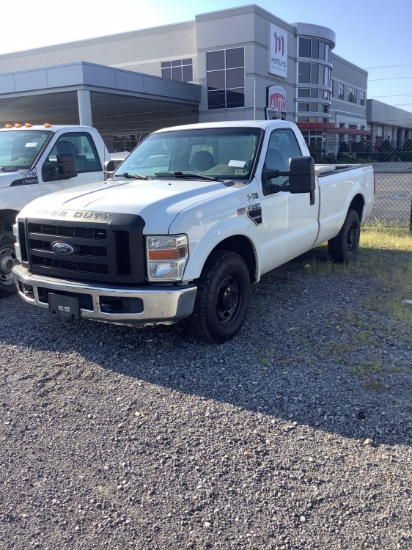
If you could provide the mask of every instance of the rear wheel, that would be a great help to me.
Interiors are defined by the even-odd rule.
[[[356,259],[358,253],[360,234],[360,220],[359,215],[356,210],[350,209],[344,223],[338,235],[328,242],[328,251],[331,260],[337,263],[348,263],[348,262]]]
[[[247,313],[250,297],[250,279],[248,269],[242,257],[234,252],[217,250],[212,253],[206,263],[198,283],[197,295],[193,313],[189,320],[192,334],[197,338],[204,341],[214,343],[222,343],[234,337],[243,324]]]
[[[1,231],[0,234],[0,297],[5,297],[14,294],[16,290],[12,269],[16,260],[15,247],[14,249],[15,239],[13,235],[10,231]]]

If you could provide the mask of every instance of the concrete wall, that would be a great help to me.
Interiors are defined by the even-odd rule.
[[[292,121],[294,89],[296,74],[294,63],[296,42],[294,38],[294,28],[268,12],[254,5],[201,15],[196,17],[197,33],[198,65],[198,75],[199,83],[203,85],[202,100],[199,109],[200,121],[208,121],[265,118],[266,96],[267,87],[271,85],[282,85],[287,91],[289,119]],[[210,51],[243,46],[245,50],[245,108],[211,110],[207,109],[206,58],[206,52]],[[269,63],[270,23],[283,27],[288,33],[288,76],[286,80],[268,73]]]
[[[332,97],[331,108],[332,119],[338,124],[345,123],[347,128],[349,124],[357,125],[359,129],[362,126],[367,126],[366,105],[367,83],[368,75],[367,71],[332,53],[332,61],[333,67],[332,74],[332,78],[335,82],[334,91],[335,96],[337,95],[339,82],[343,83],[345,87],[345,100],[339,100],[337,97]],[[348,91],[349,87],[353,87],[357,89],[358,96],[357,99],[357,104],[348,102]],[[360,91],[365,91],[365,103],[363,106],[359,104],[360,96]]]
[[[138,72],[144,72],[152,75],[161,76],[161,62],[175,59],[196,57],[196,31],[195,22],[187,22],[177,24],[135,31],[34,49],[26,51],[0,55],[0,73],[6,73],[79,61],[85,61]]]

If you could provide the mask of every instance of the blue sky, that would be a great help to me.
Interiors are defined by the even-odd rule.
[[[326,26],[337,34],[335,53],[369,72],[368,98],[373,98],[412,112],[412,0],[264,0],[249,1],[235,0],[117,0],[111,4],[97,0],[70,0],[69,8],[58,8],[55,0],[21,0],[10,4],[3,11],[3,22],[0,37],[0,54],[100,36],[194,19],[197,14],[250,4],[255,4],[289,23],[302,22]],[[16,15],[12,13],[16,5]]]

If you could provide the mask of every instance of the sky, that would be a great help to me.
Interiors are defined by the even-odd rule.
[[[412,113],[412,0],[190,0],[119,0],[109,3],[98,0],[72,0],[63,8],[54,0],[20,0],[16,2],[7,2],[7,7],[3,8],[2,29],[0,36],[0,55],[8,53],[134,30],[193,20],[199,14],[246,5],[255,4],[289,23],[311,23],[327,27],[336,33],[335,54],[368,71],[369,75],[367,97],[401,108]]]

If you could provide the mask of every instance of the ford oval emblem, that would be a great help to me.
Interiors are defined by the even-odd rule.
[[[54,253],[60,256],[68,256],[73,255],[76,251],[75,247],[72,245],[66,242],[57,241],[53,243],[52,243],[51,247]]]

